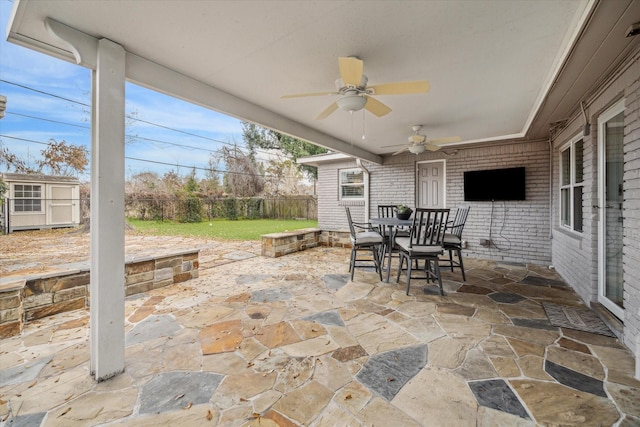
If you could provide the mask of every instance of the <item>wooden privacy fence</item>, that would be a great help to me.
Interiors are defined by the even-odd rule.
[[[307,196],[272,198],[261,198],[257,197],[247,198],[224,197],[214,198],[204,198],[192,196],[190,197],[156,199],[127,197],[125,203],[125,209],[127,217],[145,220],[173,220],[187,222],[195,222],[217,218],[237,219],[241,218],[258,219],[303,219],[312,220],[317,219],[317,199],[313,196]]]

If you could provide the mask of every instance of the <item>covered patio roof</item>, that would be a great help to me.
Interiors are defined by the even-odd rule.
[[[408,2],[332,1],[297,2],[285,1],[146,2],[138,1],[81,1],[63,0],[52,2],[17,0],[8,33],[8,40],[95,69],[95,58],[80,54],[58,37],[65,30],[92,40],[107,39],[125,48],[127,57],[126,76],[128,80],[242,119],[248,120],[347,154],[380,163],[381,155],[397,150],[389,145],[405,144],[414,124],[424,125],[423,132],[430,138],[461,136],[461,144],[517,138],[539,139],[548,137],[549,124],[564,119],[578,111],[582,95],[623,57],[635,40],[625,37],[625,31],[640,14],[640,3],[630,0],[610,2],[592,0],[550,1],[412,1]],[[376,98],[389,106],[393,112],[379,118],[369,113],[337,111],[323,121],[314,118],[337,97],[333,96],[281,99],[287,93],[335,91],[334,80],[339,77],[338,57],[356,56],[364,61],[364,71],[371,85],[399,81],[428,80],[431,88],[427,94],[380,95]]]

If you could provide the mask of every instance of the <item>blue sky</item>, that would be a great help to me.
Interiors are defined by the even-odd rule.
[[[50,94],[89,105],[90,101],[90,70],[16,45],[6,41],[6,30],[13,2],[6,0],[0,0],[0,94],[7,97],[6,115],[0,122],[0,142],[12,152],[24,157],[38,158],[43,145],[23,140],[47,142],[51,139],[90,147],[89,108],[80,104],[46,95]],[[234,118],[128,83],[126,87],[126,111],[143,121],[164,126],[165,128],[134,120],[128,120],[127,134],[136,136],[126,145],[126,156],[160,162],[189,166],[206,167],[210,152],[218,150],[225,144],[235,143],[242,145],[241,123]],[[162,174],[172,169],[186,175],[190,169],[131,160],[126,160],[126,172],[128,176],[141,172],[152,171]],[[149,141],[148,139],[197,148],[189,148]],[[170,130],[166,128],[179,130],[196,136]],[[19,86],[23,86],[45,93],[39,93]],[[4,166],[0,166],[0,172],[5,170]],[[88,180],[88,174],[82,178]]]

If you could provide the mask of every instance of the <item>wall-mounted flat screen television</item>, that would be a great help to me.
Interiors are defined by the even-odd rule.
[[[470,171],[464,172],[464,201],[497,201],[526,200],[525,185],[525,167]]]

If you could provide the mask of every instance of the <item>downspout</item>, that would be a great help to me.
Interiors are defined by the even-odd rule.
[[[553,142],[551,137],[549,137],[549,157],[550,155],[549,164],[549,218],[550,220],[549,239],[553,239],[553,223],[554,219],[553,206],[553,169],[554,171],[553,164]]]
[[[364,222],[367,223],[369,222],[369,207],[370,203],[369,186],[369,172],[363,164],[360,158],[356,158],[356,165],[363,171],[364,189],[365,187],[364,198],[365,201],[364,206],[364,213],[365,215]]]

